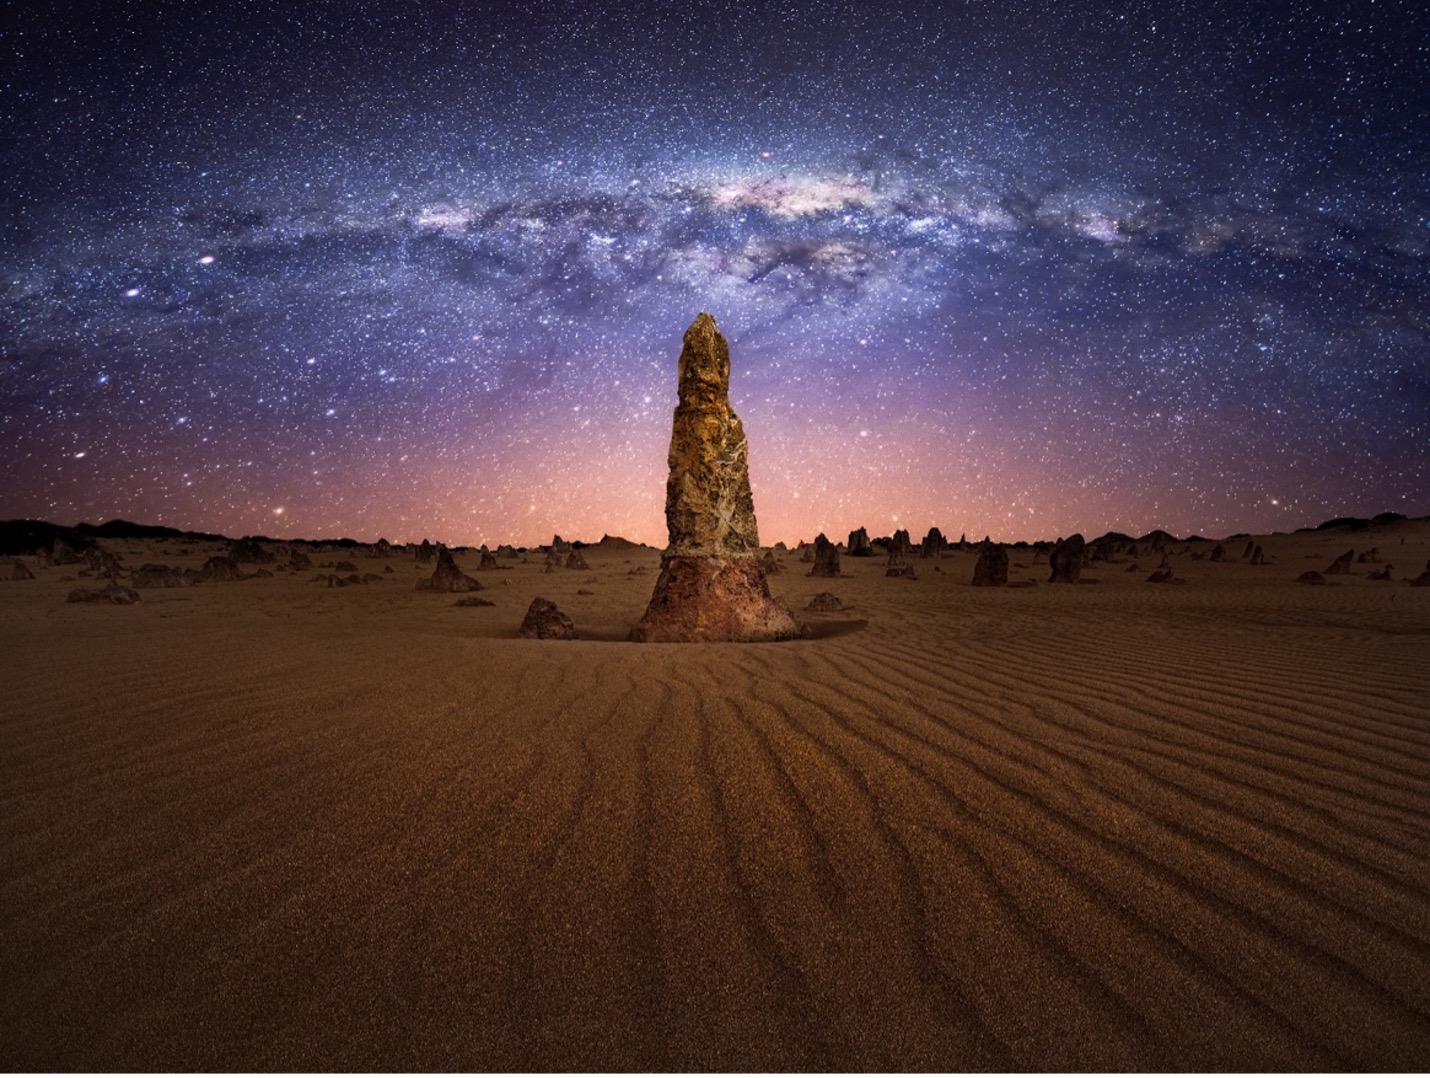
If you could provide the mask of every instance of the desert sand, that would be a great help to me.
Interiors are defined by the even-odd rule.
[[[1257,536],[1273,565],[1195,558],[1212,543],[1172,544],[1178,587],[1144,582],[1157,558],[1088,567],[1093,585],[1052,586],[1030,550],[1010,550],[1012,588],[970,588],[976,552],[910,560],[918,579],[886,577],[884,559],[843,558],[841,578],[813,579],[792,552],[769,585],[817,634],[781,644],[629,644],[624,639],[649,601],[660,555],[650,548],[586,547],[589,570],[543,572],[543,555],[480,572],[475,550],[456,555],[494,605],[468,608],[414,585],[433,570],[404,553],[328,552],[384,579],[337,590],[312,582],[314,571],[146,592],[133,607],[65,603],[79,567],[31,565],[37,579],[0,582],[0,804],[0,1047],[8,1070],[934,1069],[1420,1070],[1430,1056],[1430,589],[1407,586],[1430,558],[1430,524],[1419,520],[1362,531]],[[130,569],[149,561],[198,568],[222,544],[106,541]],[[515,638],[533,597],[552,598],[577,626],[575,642]],[[1392,581],[1369,581],[1367,564],[1316,588],[1294,578],[1372,545],[1395,567]],[[840,613],[804,610],[824,590],[844,601]]]

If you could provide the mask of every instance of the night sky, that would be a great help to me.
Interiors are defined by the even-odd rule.
[[[1179,534],[1287,530],[1341,515],[1430,514],[1430,25],[1417,0],[1331,3],[617,3],[285,3],[7,3],[0,40],[0,516],[95,522],[114,517],[232,534],[527,544],[613,533],[663,546],[666,457],[682,333],[701,309],[713,313],[732,346],[732,401],[748,432],[756,510],[765,543],[902,527],[1008,540],[1164,528]]]

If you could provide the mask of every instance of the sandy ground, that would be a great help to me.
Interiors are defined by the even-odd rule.
[[[303,574],[145,593],[137,607],[66,605],[75,568],[36,568],[38,580],[0,584],[0,916],[0,1046],[7,1069],[1081,1069],[1420,1070],[1430,1056],[1430,590],[1407,587],[1430,555],[1430,527],[1399,523],[1368,533],[1263,537],[1271,567],[1172,557],[1184,587],[1151,585],[1124,563],[1087,570],[1098,585],[973,590],[971,553],[915,563],[919,580],[885,579],[883,560],[845,560],[846,578],[814,581],[792,555],[771,585],[810,623],[854,630],[789,644],[688,646],[619,643],[650,597],[656,552],[587,550],[592,570],[543,574],[539,558],[478,574],[493,608],[456,608],[453,596],[417,593],[411,555],[354,559],[384,581],[330,591]],[[1373,544],[1396,566],[1393,584],[1365,580],[1366,564],[1327,588],[1295,585],[1297,574]],[[590,640],[521,642],[513,634],[532,596],[554,598]],[[216,547],[113,541],[124,562],[199,565]],[[836,615],[801,612],[824,589],[852,608]],[[1012,578],[1046,580],[1048,568],[1015,551]]]

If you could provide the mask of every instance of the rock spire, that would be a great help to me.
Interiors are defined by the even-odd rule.
[[[748,471],[748,447],[744,429],[728,400],[730,365],[728,345],[711,315],[701,312],[686,332],[679,361],[679,401],[674,414],[666,495],[666,514],[669,542],[650,604],[630,636],[635,641],[670,642],[775,640],[799,636],[801,630],[787,606],[771,596],[759,555],[759,541]]]

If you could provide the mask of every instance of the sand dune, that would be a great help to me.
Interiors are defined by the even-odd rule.
[[[413,589],[423,570],[406,555],[357,562],[386,580],[337,590],[311,583],[309,573],[147,592],[133,608],[64,604],[75,567],[36,568],[37,580],[0,583],[6,680],[0,717],[0,902],[7,934],[0,965],[4,1059],[15,1069],[1334,1069],[1420,1070],[1430,1047],[1430,590],[1405,586],[1430,556],[1430,526],[1407,522],[1352,535],[1259,537],[1275,565],[1172,558],[1185,587],[1150,585],[1120,564],[1088,568],[1096,586],[972,589],[973,553],[915,563],[919,579],[886,579],[881,560],[844,559],[842,579],[809,579],[793,554],[771,587],[826,636],[776,645],[632,645],[621,641],[651,595],[654,551],[586,548],[591,570],[542,573],[541,558],[478,574],[475,553],[457,558],[496,605],[471,609]],[[1314,589],[1292,581],[1351,547],[1376,546],[1398,568],[1391,583],[1353,575]],[[515,640],[515,630],[535,594],[556,600],[585,638],[572,643]],[[219,546],[114,541],[124,561],[198,565]],[[1014,550],[1012,578],[1046,580],[1047,567]],[[811,596],[831,589],[849,610],[803,613]]]

